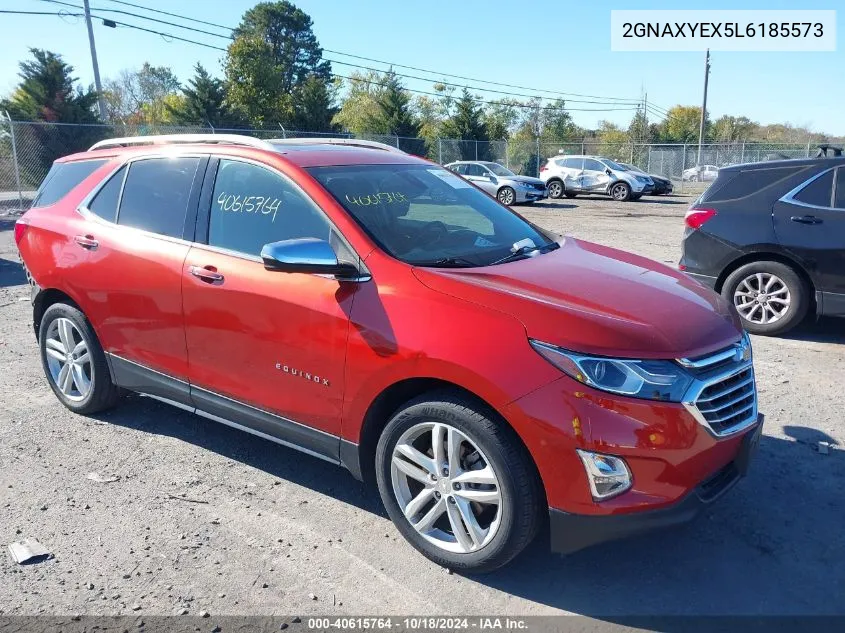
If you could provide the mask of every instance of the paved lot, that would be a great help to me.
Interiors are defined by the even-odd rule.
[[[706,515],[688,527],[585,551],[567,558],[551,557],[539,543],[507,569],[482,577],[451,576],[407,547],[382,511],[377,496],[346,473],[323,462],[138,396],[98,419],[74,416],[59,405],[43,379],[29,322],[30,308],[12,237],[12,222],[0,218],[0,369],[5,388],[0,393],[0,545],[31,535],[49,547],[56,559],[24,568],[0,555],[0,614],[64,613],[113,614],[160,614],[208,611],[212,614],[535,614],[568,612],[609,618],[627,614],[845,614],[845,451],[821,455],[813,448],[820,439],[845,445],[845,416],[840,398],[845,378],[843,322],[810,323],[788,339],[754,338],[761,409],[767,416],[764,440],[749,477]],[[633,251],[666,263],[677,262],[686,198],[669,198],[618,205],[607,199],[578,199],[519,208],[528,218],[554,230]],[[92,470],[121,477],[114,483],[96,483],[85,478]],[[200,504],[169,497],[183,493]]]

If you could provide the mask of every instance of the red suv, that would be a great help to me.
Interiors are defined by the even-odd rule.
[[[396,151],[368,147],[213,136],[111,141],[57,161],[16,229],[15,238],[33,286],[34,324],[46,377],[59,400],[72,411],[87,415],[115,404],[122,389],[135,391],[346,467],[355,477],[375,481],[388,513],[406,539],[426,556],[449,569],[484,571],[503,565],[523,549],[547,521],[554,551],[570,552],[598,542],[686,521],[742,477],[761,431],[750,346],[733,309],[716,294],[679,272],[641,257],[544,231],[461,178],[431,162]]]

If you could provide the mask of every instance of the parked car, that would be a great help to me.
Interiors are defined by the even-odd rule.
[[[699,182],[711,182],[716,180],[719,170],[719,168],[713,165],[699,165],[682,171],[682,181]]]
[[[503,205],[510,205],[522,203],[532,203],[547,197],[545,184],[541,179],[518,175],[498,163],[482,161],[460,161],[447,164],[446,168],[460,175],[499,200]]]
[[[654,184],[654,188],[650,193],[650,195],[661,195],[673,193],[673,184],[669,178],[653,174],[648,174],[635,166],[625,163],[617,163],[626,169],[630,172],[640,175],[649,177]]]
[[[309,146],[213,134],[187,143],[156,139],[106,141],[55,162],[30,209],[15,225],[15,240],[32,281],[33,322],[46,379],[62,405],[85,416],[115,405],[125,388],[343,466],[359,479],[375,482],[388,514],[410,544],[441,566],[466,571],[492,570],[513,558],[548,524],[554,551],[570,552],[599,542],[686,521],[743,477],[761,433],[750,343],[729,303],[675,269],[631,254],[541,230],[451,172],[424,159],[382,149],[314,143]],[[447,185],[448,205],[432,200],[431,190]]]
[[[845,316],[845,157],[771,161],[721,168],[718,178],[687,212],[680,268],[719,292],[736,307],[746,330],[759,334],[777,335],[785,333],[801,322],[809,309],[820,315]]]
[[[540,169],[540,177],[545,182],[550,199],[565,196],[572,199],[579,194],[597,194],[608,195],[615,200],[620,201],[636,200],[653,190],[654,184],[650,177],[630,172],[617,163],[609,159],[597,156],[559,156],[551,158]]]

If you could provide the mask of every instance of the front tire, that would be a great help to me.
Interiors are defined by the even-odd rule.
[[[516,201],[516,194],[514,189],[508,186],[505,186],[500,189],[497,194],[497,198],[500,203],[506,206],[513,205]]]
[[[770,336],[783,334],[800,323],[806,315],[810,301],[810,290],[802,278],[790,267],[779,262],[769,261],[759,261],[744,265],[729,275],[724,284],[721,293],[723,297],[734,305],[740,315],[744,328],[751,333]]]
[[[50,306],[43,315],[39,329],[39,345],[43,369],[51,388],[61,403],[75,413],[86,415],[104,410],[114,405],[119,395],[119,390],[112,382],[104,352],[88,320],[78,308],[69,304],[57,303]]]
[[[529,457],[513,431],[470,401],[456,394],[444,391],[425,395],[410,402],[388,422],[379,441],[376,454],[376,472],[379,491],[388,514],[404,537],[420,552],[438,565],[463,572],[487,572],[506,564],[524,549],[535,536],[540,525],[542,494],[538,478]]]
[[[631,199],[632,195],[631,188],[627,183],[619,181],[610,186],[609,193],[612,199],[621,202],[625,202]]]
[[[556,199],[560,199],[566,192],[563,183],[559,180],[550,180],[547,186],[547,190],[549,198]]]

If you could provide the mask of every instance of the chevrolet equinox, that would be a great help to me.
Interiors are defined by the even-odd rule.
[[[600,542],[686,521],[733,486],[744,475],[761,433],[750,344],[730,303],[682,273],[644,258],[540,229],[457,175],[427,160],[370,145],[274,141],[220,135],[111,140],[54,162],[31,207],[15,226],[15,237],[32,289],[34,325],[47,382],[64,406],[83,415],[113,406],[123,390],[134,391],[340,465],[360,479],[375,482],[390,518],[410,544],[439,565],[462,571],[488,571],[509,562],[547,525],[553,551],[571,552]]]

